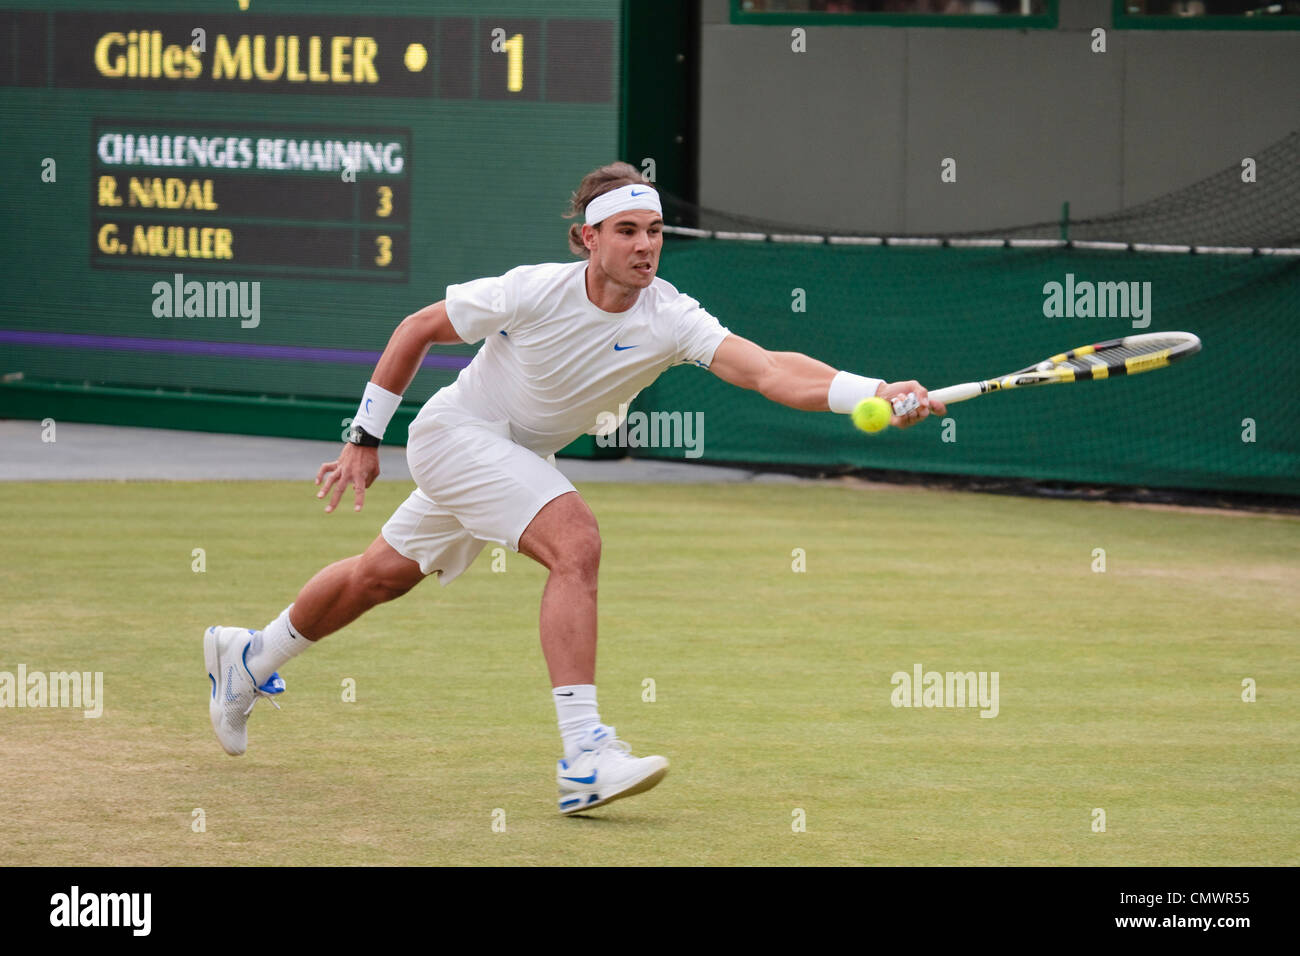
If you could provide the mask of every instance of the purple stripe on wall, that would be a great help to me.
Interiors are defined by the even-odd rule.
[[[146,338],[8,330],[0,330],[0,342],[18,345],[215,356],[222,357],[322,362],[374,366],[382,353],[376,351],[222,342]],[[421,368],[462,369],[470,363],[472,357],[430,354],[423,360]]]

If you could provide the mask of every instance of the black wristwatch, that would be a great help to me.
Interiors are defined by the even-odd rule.
[[[347,442],[364,447],[378,447],[381,443],[381,439],[372,435],[367,432],[359,425],[353,424],[347,432]]]

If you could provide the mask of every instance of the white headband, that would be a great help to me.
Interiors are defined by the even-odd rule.
[[[662,209],[657,191],[647,184],[629,184],[600,195],[591,201],[586,208],[586,224],[596,225],[611,215],[628,210],[647,210],[656,212],[662,215]]]

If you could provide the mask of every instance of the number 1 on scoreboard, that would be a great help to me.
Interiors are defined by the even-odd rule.
[[[507,87],[509,92],[520,92],[523,88],[523,69],[524,37],[522,33],[514,35],[501,46],[508,54],[507,65]]]

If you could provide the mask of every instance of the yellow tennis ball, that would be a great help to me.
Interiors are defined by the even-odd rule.
[[[851,415],[853,423],[857,428],[865,432],[872,433],[883,430],[889,425],[892,414],[892,407],[887,401],[879,397],[870,397],[858,403]]]

